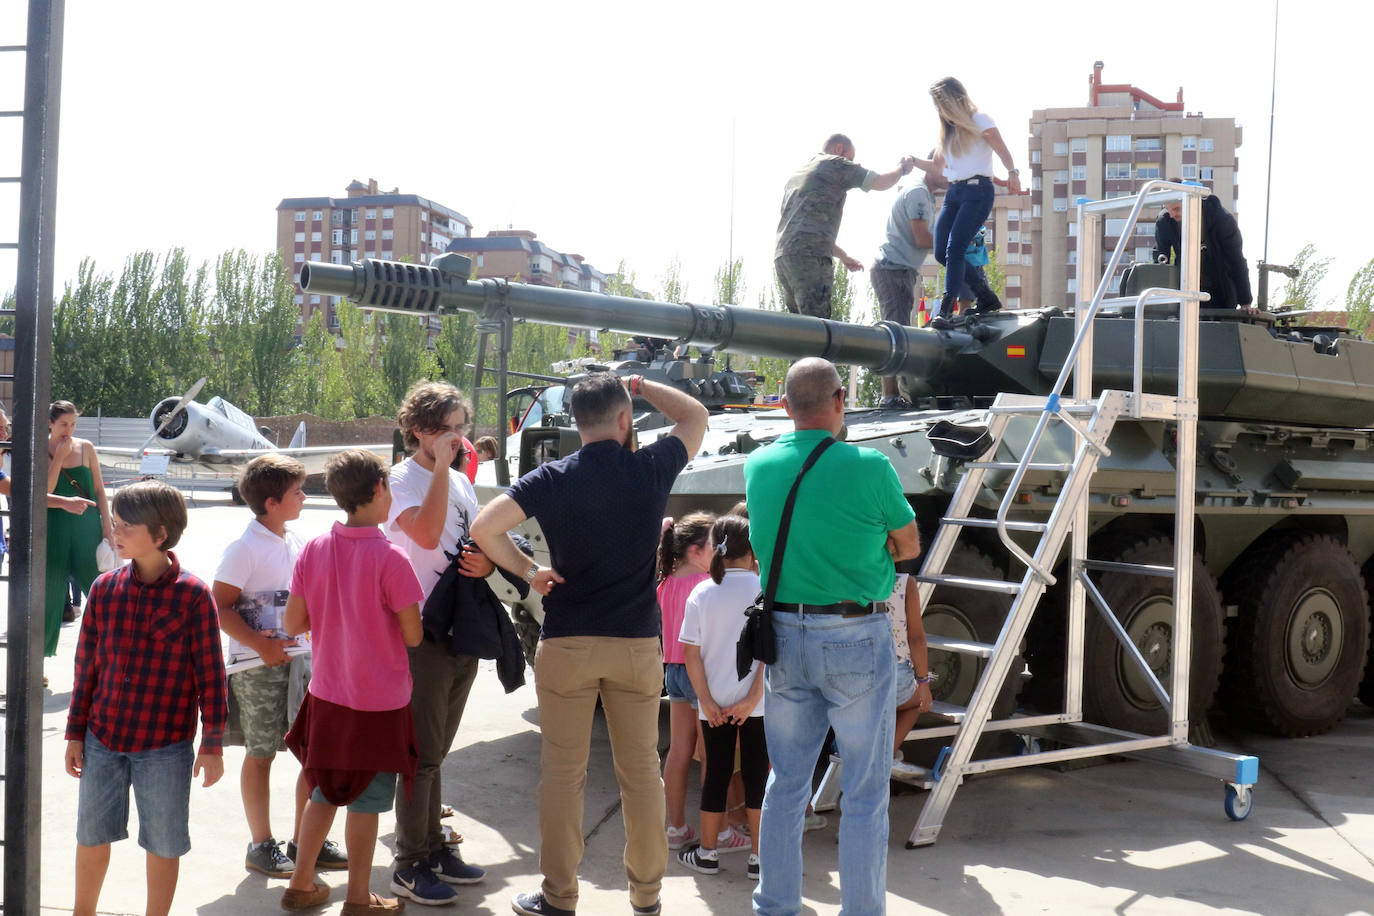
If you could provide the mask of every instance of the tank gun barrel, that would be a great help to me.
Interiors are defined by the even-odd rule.
[[[679,340],[695,346],[790,359],[819,355],[838,364],[863,366],[882,375],[905,374],[926,377],[971,341],[967,334],[920,330],[889,322],[864,326],[800,315],[733,306],[665,303],[568,289],[528,285],[489,278],[471,279],[471,261],[451,252],[426,265],[367,259],[347,265],[312,262],[301,267],[300,284],[307,292],[347,297],[366,309],[430,317],[458,310],[494,317],[507,310],[512,317],[537,323],[602,330]]]

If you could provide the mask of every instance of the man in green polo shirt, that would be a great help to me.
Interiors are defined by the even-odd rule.
[[[761,881],[753,896],[753,910],[761,916],[794,916],[801,911],[802,826],[814,765],[829,727],[834,728],[843,766],[839,862],[843,912],[879,915],[884,912],[888,831],[888,786],[893,738],[893,686],[895,653],[888,616],[880,611],[894,584],[894,560],[915,558],[920,551],[914,515],[891,463],[881,452],[840,442],[831,446],[807,473],[800,485],[784,555],[773,618],[779,657],[767,670],[765,729],[773,768],[763,804],[760,838]],[[784,503],[803,462],[820,441],[839,434],[844,424],[843,387],[835,367],[822,358],[797,361],[786,377],[784,405],[796,429],[750,455],[744,469],[752,541],[764,581],[768,578]]]

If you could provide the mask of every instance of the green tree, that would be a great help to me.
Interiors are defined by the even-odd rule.
[[[681,266],[678,259],[674,258],[670,263],[660,282],[659,301],[670,303],[681,303],[686,301],[687,289],[681,278]]]
[[[714,281],[715,289],[715,302],[719,304],[739,304],[746,294],[746,288],[743,277],[743,263],[742,258],[737,258],[717,270]]]
[[[295,361],[294,382],[291,389],[290,402],[291,412],[306,412],[329,419],[345,419],[353,417],[350,389],[344,376],[337,338],[325,328],[323,310],[316,309],[310,319]]]
[[[1286,283],[1281,292],[1277,311],[1310,309],[1319,311],[1327,309],[1329,302],[1320,298],[1319,289],[1328,272],[1331,261],[1329,257],[1318,257],[1315,246],[1309,243],[1303,247],[1293,261],[1291,265],[1299,270],[1298,276]]]
[[[451,383],[470,394],[471,371],[466,366],[475,361],[477,338],[477,317],[468,311],[455,314],[445,314],[441,320],[441,329],[435,341],[435,352],[438,371]]]
[[[984,267],[985,278],[989,286],[1000,300],[1005,298],[1006,272],[1000,261],[1000,250],[994,246],[987,246],[989,263]]]
[[[376,326],[373,313],[364,311],[351,301],[341,301],[337,307],[341,338],[343,343],[340,355],[353,413],[357,419],[375,414],[388,415],[395,411],[396,404],[386,404],[386,391],[379,365]]]
[[[253,264],[255,277],[253,301],[246,336],[249,347],[249,376],[255,393],[254,412],[260,416],[271,416],[281,409],[283,397],[290,387],[294,360],[293,337],[301,317],[300,310],[294,301],[294,284],[290,274],[284,267],[278,254],[272,252]]]
[[[1374,312],[1374,259],[1371,259],[1354,274],[1347,288],[1346,309],[1348,316],[1348,323],[1351,328],[1363,334],[1367,331]]]
[[[387,314],[385,321],[386,334],[381,350],[380,358],[385,388],[388,398],[393,405],[400,405],[410,387],[421,378],[431,378],[437,374],[437,365],[434,355],[427,347],[427,319],[398,314]]]

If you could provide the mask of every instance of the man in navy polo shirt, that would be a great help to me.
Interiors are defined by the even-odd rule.
[[[664,792],[657,749],[659,700],[662,683],[661,619],[655,592],[655,558],[667,497],[674,480],[700,446],[707,422],[706,408],[682,391],[633,376],[625,379],[599,372],[574,385],[570,403],[583,444],[578,452],[533,470],[482,510],[472,524],[471,535],[491,561],[528,579],[544,597],[545,617],[534,667],[542,736],[540,807],[542,889],[514,897],[513,910],[526,916],[563,916],[574,913],[578,897],[577,871],[582,855],[583,794],[593,715],[598,695],[602,697],[621,794],[626,843],[624,858],[634,914],[660,914],[659,892],[667,858]],[[640,397],[675,424],[667,435],[633,452],[632,397]],[[549,545],[552,568],[540,567],[519,551],[507,532],[529,516],[537,519]]]

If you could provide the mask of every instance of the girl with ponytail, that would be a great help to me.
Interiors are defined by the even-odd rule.
[[[662,615],[662,632],[665,669],[665,687],[670,703],[670,744],[664,766],[664,782],[667,805],[667,836],[670,849],[681,849],[697,840],[697,832],[686,823],[685,802],[690,763],[697,751],[700,732],[696,710],[696,697],[685,669],[683,648],[678,638],[687,598],[697,584],[706,579],[710,561],[710,534],[715,515],[704,512],[693,512],[676,520],[666,519],[659,547],[657,595]]]
[[[756,662],[743,680],[737,676],[735,645],[745,621],[745,612],[761,589],[757,563],[750,544],[748,519],[729,514],[717,519],[713,527],[709,582],[700,583],[689,596],[679,638],[684,645],[687,669],[698,698],[706,760],[701,799],[701,846],[679,852],[678,859],[684,866],[705,874],[718,874],[720,853],[730,851],[715,839],[726,822],[728,788],[734,769],[735,751],[738,744],[752,851],[746,869],[747,876],[757,880],[759,869],[757,856],[761,808],[769,765],[763,722],[764,677],[761,663]]]

